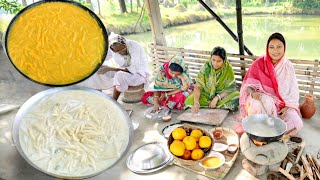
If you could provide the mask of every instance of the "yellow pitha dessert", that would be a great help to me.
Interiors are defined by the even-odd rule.
[[[47,2],[28,8],[16,17],[8,30],[8,36],[6,40],[6,46],[7,53],[15,67],[24,75],[37,82],[50,85],[66,85],[78,82],[91,75],[102,63],[105,56],[106,46],[107,41],[104,34],[105,30],[99,26],[98,21],[87,11],[76,5],[65,2]]]

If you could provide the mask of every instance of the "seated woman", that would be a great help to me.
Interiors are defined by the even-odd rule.
[[[236,110],[238,106],[239,93],[236,89],[234,74],[232,67],[227,59],[225,49],[221,47],[215,47],[212,51],[210,60],[206,62],[202,67],[197,77],[194,93],[192,94],[186,99],[185,104],[186,107],[192,107],[192,112],[197,113],[200,107],[219,108],[225,109]]]
[[[261,57],[254,61],[250,67],[244,79],[240,92],[240,105],[242,118],[252,114],[267,114],[277,116],[284,120],[287,125],[287,131],[296,128],[298,131],[302,128],[303,124],[302,120],[299,115],[299,91],[294,69],[292,63],[284,57],[286,46],[285,38],[279,33],[274,33],[269,38],[267,42],[266,52],[267,52],[266,56]]]
[[[143,95],[142,99],[142,103],[147,104],[154,104],[154,110],[159,110],[160,106],[168,107],[171,109],[176,108],[174,109],[182,110],[183,108],[184,102],[187,96],[192,92],[190,86],[192,82],[189,76],[189,71],[187,66],[184,62],[183,58],[177,55],[176,55],[167,62],[162,65],[159,70],[155,76],[155,83],[154,87],[155,91],[153,92],[147,92]]]
[[[111,67],[107,66],[103,66],[98,70],[97,75],[103,75],[104,78],[99,82],[107,84],[113,83],[113,99],[117,100],[122,92],[128,91],[129,86],[136,86],[144,84],[148,82],[149,74],[150,76],[149,70],[148,63],[143,47],[137,42],[133,40],[128,40],[120,35],[113,33],[109,34],[109,50],[106,59],[107,60],[113,59],[120,68]]]

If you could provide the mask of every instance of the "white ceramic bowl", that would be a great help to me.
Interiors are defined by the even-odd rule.
[[[199,163],[199,165],[205,169],[206,170],[212,170],[216,169],[220,167],[225,163],[225,159],[224,155],[218,152],[216,152],[212,151],[206,158]],[[211,157],[215,157],[220,159],[221,161],[222,162],[218,165],[213,167],[208,167],[204,165],[203,166],[203,162],[207,159]]]

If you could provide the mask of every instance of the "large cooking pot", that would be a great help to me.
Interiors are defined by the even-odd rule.
[[[254,114],[256,115],[251,115],[246,117],[242,122],[242,127],[249,137],[249,138],[260,142],[264,142],[268,143],[278,141],[283,135],[287,129],[287,127],[284,121],[277,117],[265,114]]]
[[[99,174],[108,169],[112,167],[120,161],[126,154],[130,148],[133,136],[133,129],[131,120],[128,115],[124,108],[110,97],[103,93],[92,89],[80,87],[64,87],[62,88],[54,88],[43,91],[33,96],[24,103],[19,110],[15,118],[13,125],[13,137],[14,143],[18,151],[23,158],[32,166],[40,171],[52,176],[63,179],[82,179],[94,176]],[[48,102],[47,99],[56,96],[60,93],[77,91],[85,94],[83,95],[91,97],[96,96],[98,97],[94,99],[92,98],[82,102],[86,103],[90,101],[97,104],[95,112],[108,110],[116,114],[116,120],[123,123],[123,127],[127,127],[122,130],[128,134],[124,134],[128,139],[127,143],[123,144],[123,147],[120,149],[119,156],[112,162],[107,166],[97,171],[83,175],[63,175],[54,173],[40,167],[34,162],[29,158],[23,147],[23,142],[25,134],[22,130],[26,120],[25,116],[26,117],[30,111],[40,103],[44,102]],[[109,102],[106,108],[99,100]],[[71,97],[68,99],[77,100],[78,96],[69,96]],[[57,103],[64,103],[63,100]],[[117,132],[123,132],[118,130]],[[103,150],[106,151],[106,149]]]

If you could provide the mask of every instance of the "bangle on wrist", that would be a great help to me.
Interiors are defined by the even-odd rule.
[[[217,96],[218,98],[221,102],[221,97],[218,93]]]
[[[159,96],[153,96],[153,98],[159,98]]]
[[[200,106],[200,103],[199,102],[195,102],[194,104]]]

